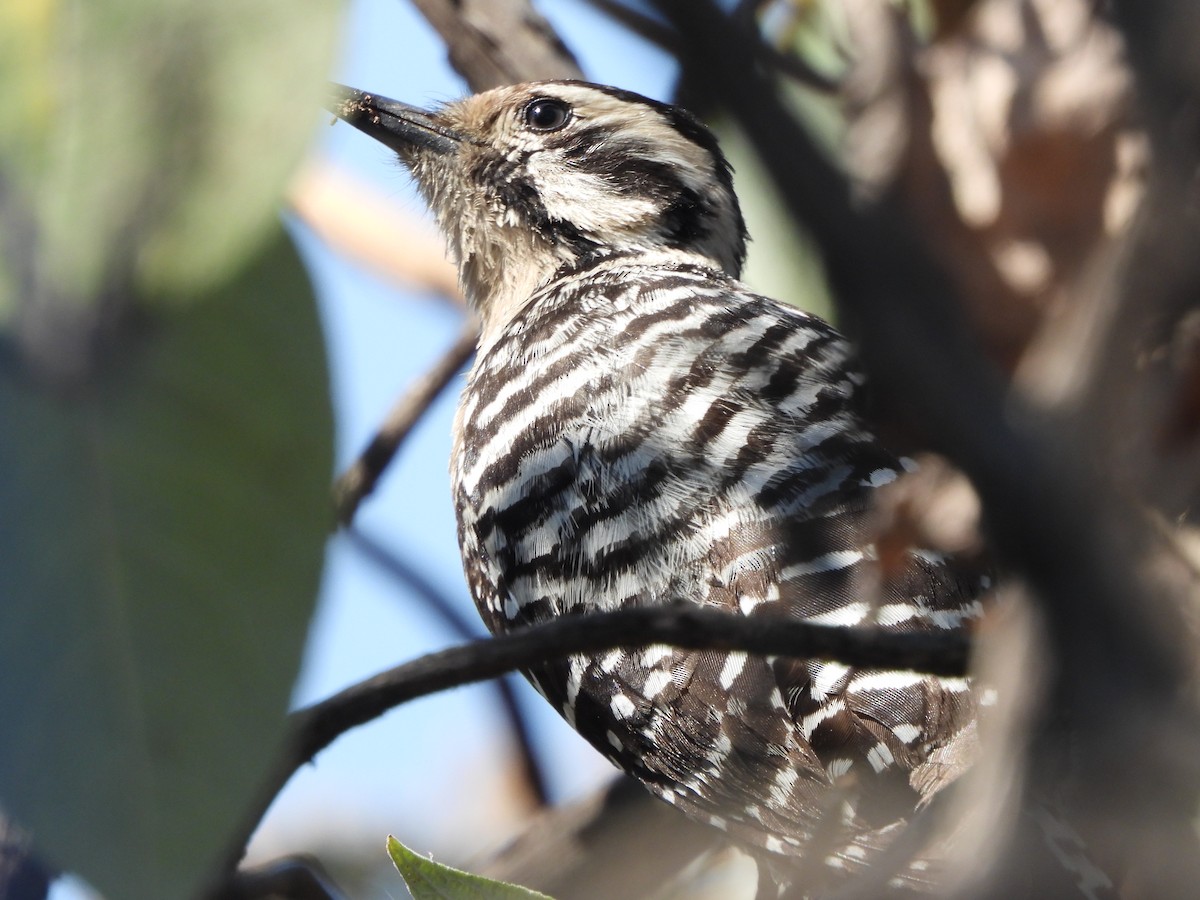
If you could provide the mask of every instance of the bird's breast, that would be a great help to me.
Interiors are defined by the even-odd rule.
[[[734,607],[776,598],[778,526],[856,478],[856,467],[841,458],[839,435],[856,435],[857,422],[847,401],[854,383],[820,370],[823,361],[840,368],[841,357],[806,352],[815,343],[825,347],[830,331],[815,328],[812,320],[696,279],[663,279],[653,285],[626,280],[533,306],[477,362],[460,408],[452,472],[461,541],[476,598],[493,628],[503,629],[560,614],[681,600]]]

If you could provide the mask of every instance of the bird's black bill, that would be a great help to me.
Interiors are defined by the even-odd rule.
[[[434,116],[420,108],[338,84],[333,84],[327,107],[333,114],[399,153],[421,148],[438,153],[452,153],[462,139],[459,135],[439,123]]]

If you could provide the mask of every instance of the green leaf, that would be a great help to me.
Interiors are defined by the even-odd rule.
[[[273,241],[238,275],[189,306],[157,305],[121,329],[92,378],[55,394],[21,373],[10,354],[0,360],[0,796],[0,805],[31,831],[42,856],[79,873],[113,898],[192,897],[262,780],[282,738],[285,712],[319,583],[327,522],[332,427],[322,340],[310,286],[289,242],[277,224]]]
[[[390,834],[387,839],[387,849],[390,857],[403,878],[414,900],[551,900],[546,895],[518,886],[491,880],[436,863],[412,851]]]
[[[188,0],[11,0],[0,6],[0,804],[32,831],[40,852],[119,898],[188,896],[218,854],[275,752],[319,579],[327,511],[331,427],[323,347],[309,284],[278,225],[278,198],[320,119],[319,103],[335,40],[341,0],[204,4]]]
[[[133,285],[144,301],[182,300],[222,282],[250,260],[270,237],[283,187],[309,142],[320,117],[319,104],[338,32],[339,0],[309,0],[300,7],[290,0],[198,4],[192,0],[11,0],[0,4],[0,215],[10,266],[0,273],[0,324],[25,305],[52,303],[81,316],[116,285]]]

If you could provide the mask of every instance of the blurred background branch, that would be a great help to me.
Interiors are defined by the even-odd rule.
[[[353,258],[355,262],[396,282],[426,292],[459,306],[463,306],[454,266],[445,258],[443,241],[430,226],[405,213],[395,203],[382,200],[377,193],[352,175],[324,162],[310,163],[299,172],[290,187],[288,199],[292,210],[323,242]]]
[[[338,521],[343,525],[350,524],[359,505],[374,489],[379,479],[392,461],[405,439],[433,403],[448,387],[474,354],[479,329],[472,318],[465,323],[458,337],[433,367],[414,383],[395,405],[368,445],[350,467],[337,478],[333,490],[335,511]]]

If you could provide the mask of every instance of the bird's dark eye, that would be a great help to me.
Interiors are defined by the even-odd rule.
[[[540,98],[534,100],[527,105],[524,112],[524,120],[526,125],[534,131],[545,132],[555,131],[563,128],[571,119],[571,108],[563,101],[553,98]]]

